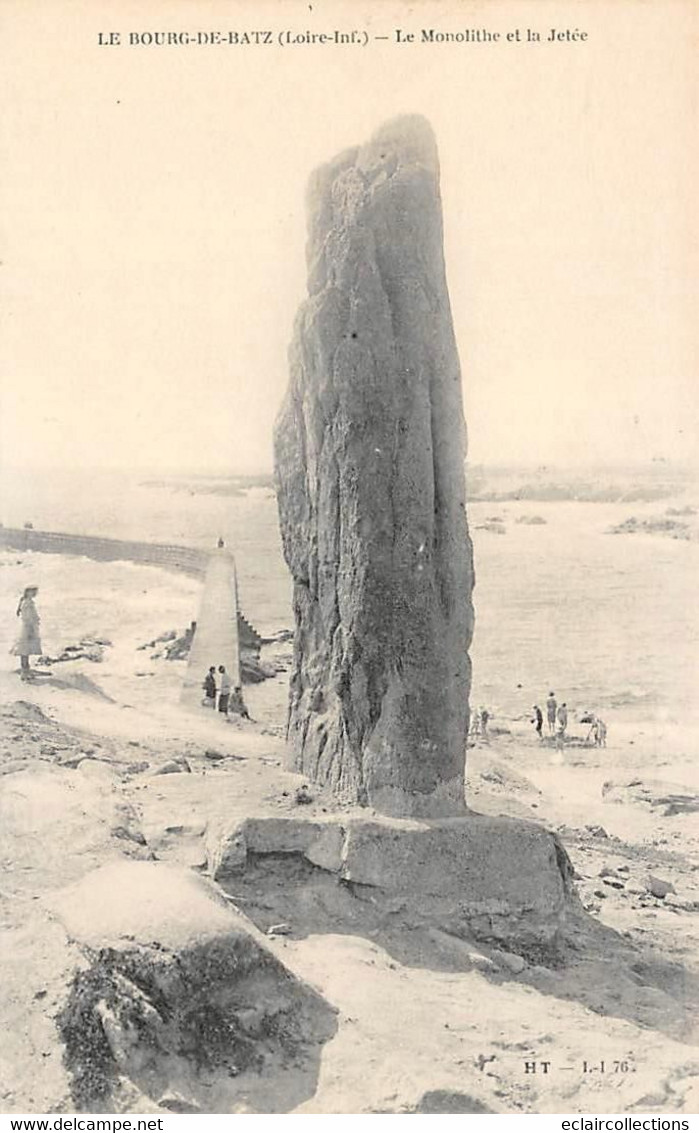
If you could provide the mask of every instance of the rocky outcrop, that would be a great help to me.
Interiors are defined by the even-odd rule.
[[[422,118],[407,117],[387,123],[365,146],[345,152],[315,173],[309,188],[308,297],[298,314],[290,355],[291,383],[275,429],[275,462],[283,551],[294,580],[295,654],[290,690],[288,737],[293,766],[348,799],[370,804],[387,815],[446,815],[463,813],[465,743],[468,732],[473,569],[465,509],[464,460],[465,444],[460,371],[445,279],[437,151],[431,128]]]
[[[85,961],[75,973],[68,996],[56,1019],[70,1078],[72,1100],[78,1109],[110,1111],[165,1109],[182,1112],[276,1112],[290,1109],[315,1092],[321,1046],[336,1032],[335,1012],[318,994],[296,977],[272,954],[255,928],[209,882],[180,867],[154,862],[112,862],[58,893],[49,903],[68,935],[84,953]]]
[[[605,802],[627,805],[646,805],[653,811],[659,811],[666,817],[699,811],[699,793],[691,791],[680,785],[656,780],[643,780],[636,778],[624,782],[607,781],[603,784],[602,793]]]

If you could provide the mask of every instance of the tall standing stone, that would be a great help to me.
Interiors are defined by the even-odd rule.
[[[288,739],[292,765],[316,782],[330,785],[341,798],[369,804],[387,815],[457,815],[464,812],[464,772],[469,709],[473,568],[465,508],[465,441],[460,372],[445,275],[438,158],[432,129],[422,117],[403,117],[385,124],[366,145],[345,152],[313,174],[309,188],[308,297],[298,313],[290,355],[291,383],[275,429],[275,464],[283,551],[294,581],[295,653],[290,688]]]

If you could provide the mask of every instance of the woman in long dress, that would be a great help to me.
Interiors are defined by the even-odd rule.
[[[18,604],[16,613],[21,619],[21,628],[19,636],[12,650],[13,654],[20,657],[22,679],[26,679],[30,671],[29,656],[34,655],[41,655],[42,649],[39,633],[40,618],[34,600],[38,592],[38,587],[26,587]]]

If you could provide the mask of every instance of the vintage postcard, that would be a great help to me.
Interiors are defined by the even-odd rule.
[[[140,1116],[136,1129],[224,1114],[558,1115],[557,1127],[648,1129],[685,1129],[699,1099],[699,700],[697,696],[699,513],[697,358],[697,5],[690,0],[151,0],[0,0],[3,170],[0,531],[2,952],[0,1106],[5,1115],[50,1115],[49,1130],[79,1115]]]

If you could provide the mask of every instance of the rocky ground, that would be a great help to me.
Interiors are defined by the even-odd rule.
[[[572,919],[559,949],[541,952],[470,935],[399,896],[388,902],[372,887],[341,884],[295,850],[302,824],[351,819],[353,814],[282,768],[282,740],[258,724],[227,724],[204,711],[192,716],[169,705],[130,707],[100,694],[97,665],[86,673],[70,662],[54,677],[22,683],[13,671],[1,675],[3,737],[0,745],[3,886],[2,1103],[8,1113],[111,1108],[134,1111],[271,1112],[693,1112],[698,1098],[699,868],[696,798],[689,758],[656,759],[653,775],[638,774],[658,742],[656,733],[617,729],[607,749],[539,745],[527,721],[506,721],[469,751],[469,802],[480,814],[531,818],[557,832],[575,868],[575,884],[584,911]],[[291,843],[251,842],[244,869],[219,871],[221,836],[253,816],[293,834]],[[183,1014],[172,1009],[172,956],[189,958],[193,1009]],[[230,910],[231,955],[215,958],[216,978],[200,978],[211,969],[212,927]],[[237,955],[258,957],[251,967],[272,973],[264,984],[240,984]],[[102,1062],[86,1062],[83,1028],[99,1039]],[[225,975],[232,964],[240,994],[232,1005]],[[221,1024],[213,1032],[200,1030],[201,1013]],[[170,903],[152,921],[165,892]],[[190,884],[205,886],[193,901]]]

